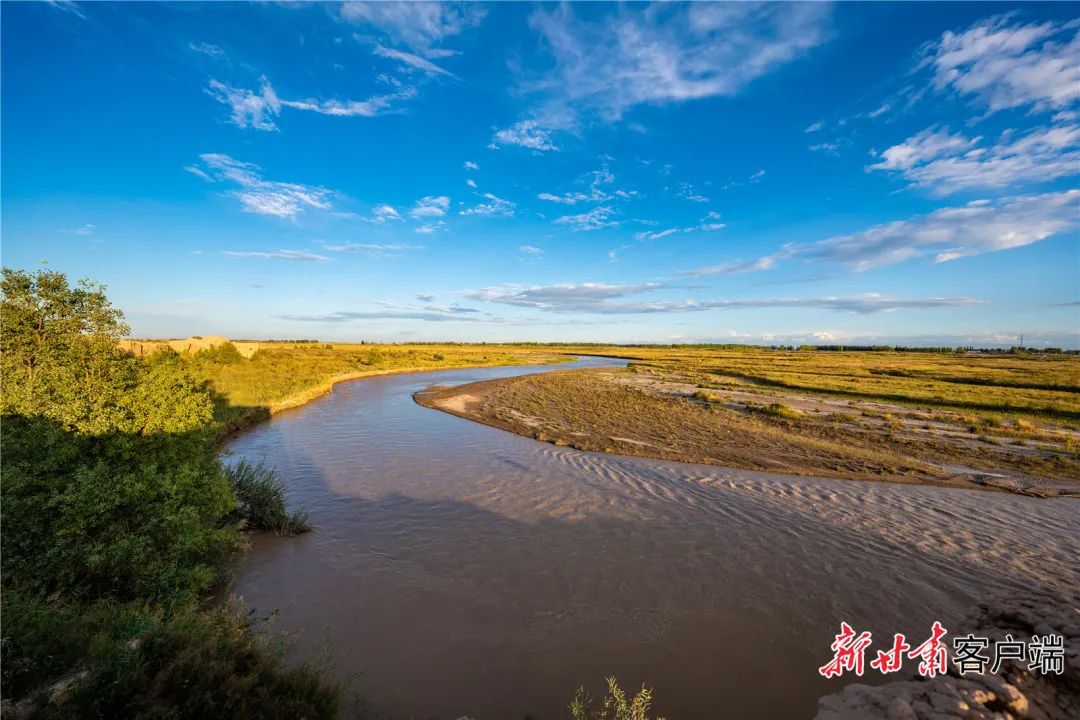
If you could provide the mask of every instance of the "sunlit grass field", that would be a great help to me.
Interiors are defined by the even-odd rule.
[[[623,353],[639,359],[638,365],[684,374],[712,384],[724,385],[725,379],[773,388],[861,399],[904,403],[934,408],[1053,417],[1080,425],[1080,355],[1024,353],[1019,354],[837,351],[804,350],[788,351],[759,348],[718,349],[694,347],[624,348]]]
[[[632,346],[513,344],[384,344],[238,341],[184,352],[198,378],[206,381],[215,394],[218,420],[233,428],[304,403],[329,391],[333,384],[342,380],[386,373],[504,365],[537,364],[564,361],[569,354],[596,354],[629,358],[632,366],[678,376],[703,388],[716,390],[755,387],[779,394],[804,394],[909,405],[928,410],[954,411],[984,418],[1051,420],[1068,427],[1080,427],[1080,355],[1014,353],[801,350],[721,346]],[[149,351],[160,346],[147,343]]]

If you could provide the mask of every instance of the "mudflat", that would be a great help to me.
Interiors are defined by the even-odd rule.
[[[1080,436],[1072,426],[1029,415],[973,414],[964,407],[926,407],[825,392],[803,392],[726,376],[711,384],[684,368],[638,364],[625,369],[580,370],[484,381],[450,388],[432,388],[415,394],[418,403],[542,441],[583,450],[790,474],[999,490],[1039,496],[1080,495],[1080,458],[1074,449]]]

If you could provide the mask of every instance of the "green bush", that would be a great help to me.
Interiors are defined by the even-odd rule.
[[[167,614],[138,603],[122,604],[102,602],[84,606],[72,606],[14,592],[5,592],[3,608],[5,621],[2,679],[6,696],[20,697],[23,707],[36,706],[39,719],[140,717],[145,718],[334,718],[338,710],[339,685],[327,677],[325,667],[313,665],[291,668],[285,664],[285,643],[256,631],[250,618],[233,605],[203,611],[190,604]]]
[[[118,339],[127,329],[100,287],[86,281],[72,288],[62,274],[42,270],[34,273],[3,270],[0,351],[0,454],[3,608],[0,672],[5,710],[14,703],[22,714],[43,718],[334,717],[339,689],[312,668],[287,669],[280,648],[229,609],[200,610],[197,606],[223,574],[223,559],[237,547],[237,504],[264,525],[292,533],[307,527],[303,513],[285,514],[283,489],[268,469],[251,472],[239,499],[216,453],[211,398],[191,376],[187,363],[175,352],[160,352],[146,359],[119,350]],[[232,346],[216,348],[207,360],[225,364],[240,356]]]
[[[160,601],[191,598],[208,590],[217,578],[220,561],[235,546],[235,528],[224,523],[236,504],[206,430],[144,437],[120,434],[91,436],[71,432],[50,419],[7,416],[0,423],[0,443],[4,459],[0,474],[4,552],[1,559],[5,583],[49,593],[57,591],[81,598],[150,599]]]
[[[240,514],[255,529],[275,532],[288,535],[303,533],[310,530],[306,511],[300,510],[289,514],[286,510],[283,483],[278,479],[274,470],[261,464],[253,464],[241,459],[236,464],[226,468],[226,473],[236,497]]]

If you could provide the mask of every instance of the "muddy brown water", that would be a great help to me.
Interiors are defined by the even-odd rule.
[[[852,678],[824,680],[817,674],[842,619],[884,641],[897,631],[922,640],[936,618],[954,633],[965,610],[989,591],[1080,586],[1080,502],[1068,499],[1045,500],[988,492],[785,476],[588,453],[537,442],[414,404],[412,394],[433,384],[454,384],[552,369],[519,367],[447,371],[371,378],[339,385],[331,395],[240,434],[227,448],[231,458],[262,460],[275,467],[287,485],[290,504],[307,507],[316,531],[294,539],[259,536],[235,568],[235,589],[250,609],[279,613],[273,627],[294,635],[296,656],[328,647],[336,670],[373,709],[415,718],[563,718],[574,691],[582,683],[598,695],[605,675],[616,675],[624,687],[653,686],[658,710],[669,718],[805,718],[814,715],[817,697],[839,689]],[[619,366],[623,361],[583,357],[578,367]]]

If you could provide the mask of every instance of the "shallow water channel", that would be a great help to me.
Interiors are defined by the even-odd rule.
[[[719,717],[802,718],[813,716],[818,696],[839,689],[848,679],[824,681],[817,674],[842,619],[882,640],[899,631],[922,642],[935,618],[953,632],[965,610],[990,590],[1080,586],[1080,504],[1070,499],[1044,500],[990,492],[786,476],[581,452],[527,439],[415,404],[411,394],[425,388],[555,369],[623,365],[609,358],[581,358],[571,366],[487,368],[377,377],[340,384],[330,395],[250,429],[228,443],[229,454],[274,465],[288,488],[290,505],[308,508],[315,531],[295,539],[258,536],[236,567],[235,592],[261,614],[279,611],[273,628],[295,635],[297,655],[328,646],[336,668],[374,708],[417,718],[562,718],[575,689],[583,683],[599,695],[605,675],[616,675],[624,687],[653,686],[658,710],[670,720]]]

